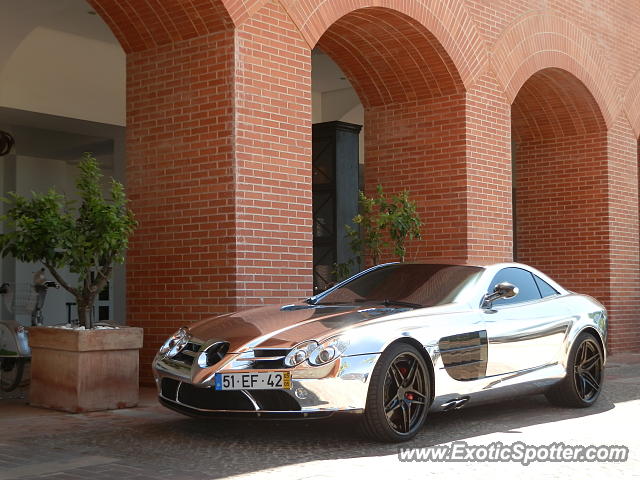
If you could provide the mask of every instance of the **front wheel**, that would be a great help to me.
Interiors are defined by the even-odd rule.
[[[384,351],[375,367],[371,378],[362,425],[365,434],[375,440],[387,442],[399,442],[409,440],[417,434],[425,422],[429,407],[431,392],[429,372],[424,358],[413,346],[403,343],[396,343]]]
[[[567,363],[567,373],[565,378],[559,383],[546,392],[547,399],[555,405],[571,407],[587,407],[593,405],[601,393],[604,373],[603,367],[604,359],[602,349],[594,335],[585,332],[579,335],[572,346]]]
[[[17,388],[22,380],[26,359],[18,357],[19,358],[4,358],[0,359],[0,388],[2,391],[9,392]]]

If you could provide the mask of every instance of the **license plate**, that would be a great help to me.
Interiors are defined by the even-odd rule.
[[[254,372],[232,373],[215,373],[215,390],[256,390],[279,389],[291,389],[291,373],[286,370],[281,372]]]

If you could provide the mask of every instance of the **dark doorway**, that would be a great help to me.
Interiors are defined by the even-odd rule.
[[[334,121],[314,124],[313,133],[312,185],[313,203],[313,266],[314,294],[323,291],[336,281],[335,268],[336,264],[345,264],[353,257],[346,234],[345,225],[351,223],[358,210],[359,148],[359,134],[362,126],[344,122]]]

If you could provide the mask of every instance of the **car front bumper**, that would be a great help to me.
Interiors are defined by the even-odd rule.
[[[336,412],[360,413],[364,411],[371,374],[379,357],[378,353],[342,357],[335,362],[322,378],[304,378],[300,376],[313,376],[313,370],[292,370],[292,388],[288,390],[255,390],[215,391],[213,385],[213,374],[201,383],[195,382],[187,370],[176,370],[171,363],[157,357],[154,363],[154,371],[161,403],[169,408],[188,415],[207,416],[298,418],[310,418],[330,415]],[[238,371],[221,369],[221,372]]]

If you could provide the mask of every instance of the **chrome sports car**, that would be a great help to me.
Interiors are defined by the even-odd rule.
[[[485,266],[392,263],[373,267],[312,298],[285,306],[269,306],[205,320],[181,329],[163,344],[153,363],[160,401],[167,407],[189,415],[307,418],[348,411],[360,415],[364,433],[382,441],[402,441],[413,437],[423,425],[429,411],[448,410],[517,394],[544,392],[552,403],[575,407],[588,407],[597,400],[602,387],[607,325],[606,309],[593,298],[568,291],[535,268],[514,263]]]

